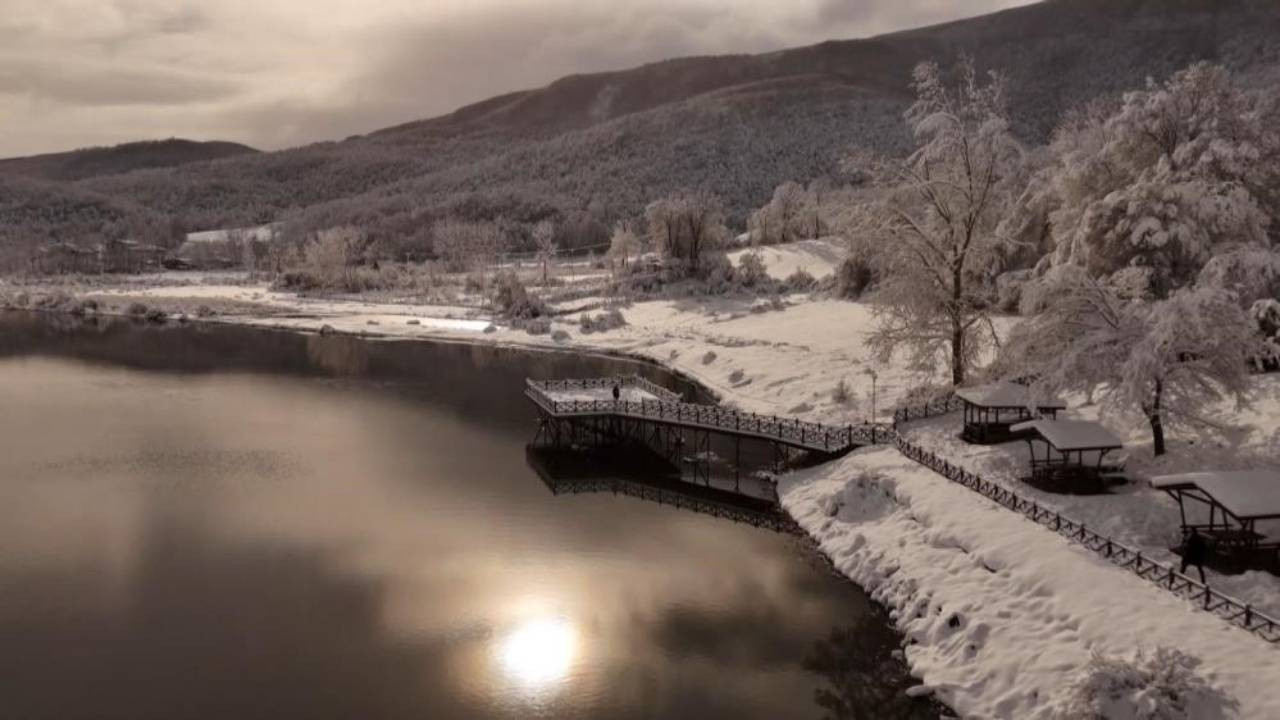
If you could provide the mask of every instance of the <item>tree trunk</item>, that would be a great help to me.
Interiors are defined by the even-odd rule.
[[[960,386],[965,380],[965,329],[961,309],[961,299],[963,292],[962,262],[955,262],[951,273],[953,274],[951,319],[952,327],[952,377],[953,385]]]
[[[952,338],[951,342],[952,346],[952,381],[954,386],[960,386],[964,381],[964,346],[965,338],[963,326],[957,319],[953,319]]]
[[[1166,451],[1161,407],[1162,389],[1162,381],[1156,380],[1153,402],[1148,411],[1148,415],[1153,434],[1153,447],[1154,455],[1158,457],[1164,455]]]

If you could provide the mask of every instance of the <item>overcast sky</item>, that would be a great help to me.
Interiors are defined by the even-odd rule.
[[[445,112],[506,91],[539,86],[569,73],[618,69],[674,56],[767,51],[834,38],[861,37],[979,14],[1030,2],[1013,0],[561,0],[0,0],[0,157],[163,137],[233,140],[268,149],[342,137]]]

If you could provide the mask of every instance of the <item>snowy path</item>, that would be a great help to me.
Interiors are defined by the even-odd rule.
[[[1239,701],[1241,718],[1280,718],[1280,691],[1275,684],[1280,648],[1232,627],[1030,522],[908,460],[894,449],[862,450],[840,461],[782,478],[778,490],[784,506],[813,537],[835,564],[891,610],[909,640],[907,655],[911,666],[944,701],[966,716],[1001,718],[1052,718],[1064,700],[1064,686],[1095,651],[1126,656],[1137,648],[1165,645],[1182,649],[1204,661],[1204,673]],[[1211,708],[1201,708],[1191,717],[1215,717]]]
[[[1125,439],[1131,450],[1127,469],[1134,481],[1106,495],[1074,496],[1041,491],[1019,480],[1029,464],[1027,445],[1022,442],[991,446],[969,445],[957,436],[961,421],[957,413],[908,424],[900,428],[903,437],[992,482],[998,483],[1039,504],[1084,523],[1091,529],[1135,548],[1156,561],[1176,565],[1179,559],[1171,550],[1180,540],[1180,523],[1177,504],[1163,493],[1148,487],[1144,479],[1170,466],[1170,460],[1186,467],[1189,460],[1186,448],[1174,451],[1175,457],[1155,463],[1137,435]],[[1262,571],[1252,571],[1237,575],[1225,575],[1208,570],[1210,585],[1275,617],[1280,617],[1280,578]],[[1230,456],[1210,459],[1204,449],[1195,460],[1203,467],[1207,461],[1217,468],[1230,469],[1241,467],[1280,467],[1280,457],[1254,452],[1254,445],[1245,444],[1232,449]],[[1280,394],[1280,378],[1259,378],[1260,394]],[[1266,531],[1275,532],[1274,524],[1259,526]],[[1081,415],[1079,409],[1065,415]]]

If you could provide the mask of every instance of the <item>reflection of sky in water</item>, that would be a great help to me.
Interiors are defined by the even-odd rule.
[[[483,369],[465,393],[441,363],[442,385],[337,384],[287,376],[150,374],[43,359],[0,359],[0,434],[9,450],[0,456],[0,647],[26,660],[0,676],[0,696],[30,717],[242,717],[245,708],[298,717],[817,717],[813,691],[826,681],[802,666],[835,628],[862,623],[865,611],[859,594],[782,536],[609,494],[554,497],[525,465],[523,447],[532,431],[519,400],[519,368],[498,377]],[[298,337],[299,363],[316,352]],[[470,418],[488,413],[502,418],[479,426]],[[377,369],[382,358],[359,359],[361,367]],[[420,402],[439,395],[452,398],[445,404]]]

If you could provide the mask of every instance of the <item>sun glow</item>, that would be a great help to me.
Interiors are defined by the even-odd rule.
[[[543,689],[559,683],[567,676],[577,651],[577,634],[572,624],[562,618],[538,618],[526,622],[518,626],[503,639],[498,650],[498,656],[503,670],[508,677],[528,689]]]

